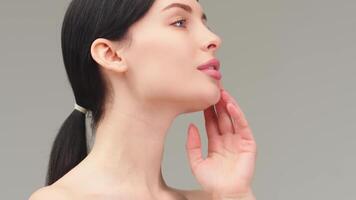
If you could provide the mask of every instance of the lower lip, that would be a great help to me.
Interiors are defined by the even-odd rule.
[[[219,71],[210,69],[206,69],[202,70],[198,70],[201,71],[206,74],[218,80],[221,80],[222,75],[221,74]]]

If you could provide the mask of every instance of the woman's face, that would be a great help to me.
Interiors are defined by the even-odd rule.
[[[123,53],[128,66],[127,77],[129,80],[130,86],[138,97],[144,102],[179,107],[184,112],[189,112],[201,110],[217,102],[220,97],[219,85],[217,80],[203,73],[197,69],[198,66],[214,58],[216,51],[221,46],[221,39],[215,34],[208,29],[206,20],[202,19],[203,10],[200,4],[195,0],[156,0],[152,7],[145,16],[131,27],[129,31],[132,37],[132,41],[129,48]],[[165,8],[173,3],[178,3],[187,5],[193,10],[190,12],[180,7]]]

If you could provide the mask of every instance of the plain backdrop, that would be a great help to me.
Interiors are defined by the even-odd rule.
[[[356,109],[356,79],[356,0],[202,0],[201,3],[208,16],[208,25],[224,40],[216,57],[220,58],[225,88],[237,99],[251,126],[258,145],[257,163],[252,187],[258,200],[299,200],[303,199],[344,200],[356,199],[355,185],[356,171],[356,125],[355,121]],[[62,20],[69,1],[65,0],[0,0],[0,123],[1,127],[0,154],[1,158],[0,183],[0,199],[27,199],[32,192],[43,186],[52,142],[60,125],[74,108],[74,97],[65,73],[60,46],[60,32]],[[165,147],[163,167],[165,180],[173,187],[185,189],[195,189],[200,188],[190,170],[184,146],[186,140],[188,123],[193,122],[197,124],[202,134],[205,156],[207,143],[202,112],[197,112],[179,116],[169,131]]]

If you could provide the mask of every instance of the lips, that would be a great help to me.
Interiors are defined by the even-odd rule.
[[[215,59],[213,59],[199,66],[198,69],[199,70],[206,74],[215,79],[220,80],[222,76],[219,70],[220,68],[220,64],[219,60]]]
[[[214,58],[208,61],[209,62],[204,63],[198,67],[198,70],[202,70],[207,69],[212,66],[213,67],[215,68],[213,69],[219,71],[220,67],[220,61],[218,59]]]

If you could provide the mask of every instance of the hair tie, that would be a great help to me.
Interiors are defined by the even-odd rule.
[[[79,105],[75,103],[74,109],[75,109],[83,113],[84,114],[86,114],[88,111],[86,108],[82,107]]]

